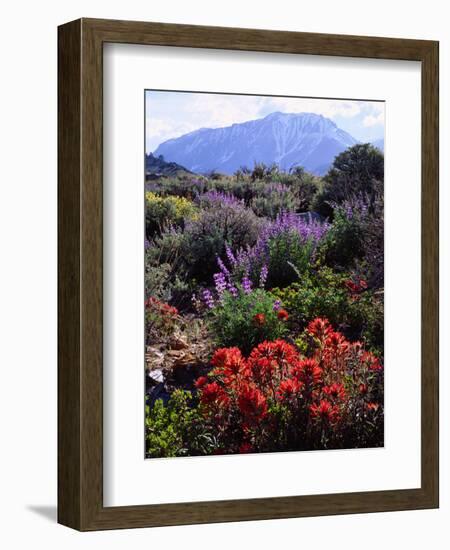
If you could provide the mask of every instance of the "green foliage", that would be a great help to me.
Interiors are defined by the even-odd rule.
[[[166,406],[161,399],[156,400],[153,406],[146,405],[146,417],[145,421],[146,435],[146,458],[156,458],[210,454],[211,450],[214,446],[214,439],[205,429],[201,415],[196,407],[190,392],[178,389],[172,393]]]
[[[295,194],[297,207],[297,212],[306,212],[312,210],[314,199],[321,188],[322,183],[321,179],[307,172],[301,167],[294,167],[288,175],[284,174],[280,177],[280,182],[289,187],[291,192]]]
[[[324,264],[342,269],[346,269],[352,266],[356,260],[362,258],[364,254],[364,234],[363,225],[360,218],[357,216],[348,217],[343,209],[336,208],[332,225],[319,247],[318,256]]]
[[[223,294],[222,304],[213,309],[210,314],[211,328],[218,346],[237,346],[244,354],[249,353],[252,348],[265,340],[274,340],[286,334],[286,322],[278,318],[277,313],[273,308],[275,299],[273,295],[261,289],[257,289],[247,294],[241,290],[236,298],[228,292]]]
[[[312,239],[304,241],[297,233],[286,231],[272,237],[268,242],[269,254],[268,269],[269,273],[267,282],[268,288],[275,287],[284,287],[295,281],[298,277],[309,270],[312,260],[315,248],[315,244]]]
[[[348,293],[344,283],[348,276],[334,273],[330,268],[326,267],[315,271],[304,272],[300,280],[283,289],[278,288],[272,289],[272,293],[280,299],[291,316],[291,320],[299,325],[302,330],[311,319],[318,317],[326,318],[334,325],[339,326],[343,320],[343,309],[347,310]]]
[[[145,252],[145,284],[146,296],[152,296],[166,302],[170,302],[178,306],[189,301],[188,295],[191,294],[196,283],[194,279],[189,278],[186,264],[183,257],[183,251],[184,235],[181,229],[173,229],[163,233],[152,240]]]
[[[293,212],[297,210],[297,199],[293,192],[281,185],[282,184],[274,185],[269,184],[264,186],[259,194],[250,201],[250,206],[256,215],[269,218],[274,219],[282,212]]]
[[[314,209],[324,216],[333,216],[333,204],[338,204],[352,196],[364,194],[372,197],[378,184],[384,180],[384,156],[378,149],[369,144],[359,144],[347,149],[336,157],[332,166],[324,178],[324,184],[322,192],[317,196],[314,202]]]
[[[276,288],[271,291],[275,296],[279,298],[290,315],[290,325],[300,331],[304,329],[310,320],[317,317],[326,318],[349,338],[356,340],[361,339],[365,341],[369,348],[381,350],[383,342],[383,301],[381,295],[377,296],[370,289],[358,294],[352,294],[345,284],[350,280],[348,274],[337,273],[328,267],[323,267],[315,271],[305,272],[300,280],[283,289]],[[304,342],[299,342],[300,347],[304,347]]]
[[[153,296],[166,302],[170,301],[172,296],[171,291],[170,284],[172,269],[170,264],[164,263],[157,265],[150,265],[147,260],[145,263],[145,296]]]

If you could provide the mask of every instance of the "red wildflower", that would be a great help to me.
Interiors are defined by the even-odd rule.
[[[255,315],[254,314],[253,320],[254,324],[258,326],[262,326],[265,324],[266,320],[265,316],[263,313],[259,313]]]
[[[333,406],[329,401],[325,400],[321,400],[319,404],[314,404],[310,406],[310,411],[312,419],[321,420],[328,423],[335,423],[339,418],[339,410],[337,406]]]
[[[195,387],[198,389],[202,388],[208,381],[207,377],[203,376],[200,376],[195,382]]]
[[[303,383],[296,379],[286,379],[281,381],[277,393],[278,397],[282,400],[287,399],[299,393],[303,387]]]
[[[266,383],[270,380],[277,369],[278,364],[275,360],[262,356],[264,357],[253,358],[248,360],[250,371],[254,378],[258,383]]]
[[[330,332],[325,342],[328,349],[326,351],[334,356],[338,355],[339,356],[343,356],[348,352],[350,348],[350,344],[340,332]]]
[[[345,285],[351,293],[359,293],[368,288],[367,282],[363,279],[360,279],[355,282],[353,280],[349,279],[345,281],[344,282]]]
[[[216,382],[211,382],[213,383],[206,384],[202,387],[200,399],[201,403],[205,405],[209,405],[216,404],[226,406],[229,404],[230,400],[224,389]]]
[[[279,339],[272,342],[265,341],[258,345],[251,353],[247,363],[250,370],[257,381],[268,381],[276,371],[282,375],[288,372],[298,361],[298,353],[294,347],[283,340]]]
[[[337,383],[333,383],[332,385],[323,387],[323,391],[326,395],[335,399],[337,399],[344,400],[346,396],[345,388],[344,388],[343,384]]]
[[[297,364],[293,369],[293,373],[299,381],[309,388],[313,385],[318,384],[321,380],[322,374],[322,370],[314,359],[304,359]]]
[[[318,338],[322,341],[331,331],[332,333],[332,328],[327,318],[316,318],[308,324],[307,331],[313,336]]]
[[[289,317],[289,315],[287,311],[283,309],[280,309],[277,314],[278,319],[284,321],[286,321]]]
[[[244,442],[240,445],[239,449],[239,453],[243,454],[250,453],[253,451],[253,447],[250,443],[246,442]]]
[[[362,361],[366,363],[367,367],[371,370],[377,371],[382,370],[382,366],[379,360],[375,355],[370,352],[364,352],[362,356]]]
[[[266,399],[260,390],[247,384],[240,389],[238,397],[238,404],[241,414],[247,418],[247,420],[259,420],[265,417],[267,413],[267,404]]]
[[[215,367],[222,368],[229,364],[231,362],[242,360],[242,355],[240,350],[236,347],[232,347],[230,348],[221,348],[216,350],[211,360],[211,364]]]
[[[360,341],[356,341],[352,343],[351,346],[352,351],[356,353],[356,354],[360,354],[360,353],[363,349],[363,345]]]
[[[221,389],[217,382],[212,382],[203,386],[202,390],[201,399],[202,403],[207,404],[214,403],[212,402],[216,401],[220,393]]]
[[[375,412],[379,409],[379,405],[378,403],[370,402],[366,404],[368,410],[371,411]]]
[[[348,290],[353,293],[358,292],[359,288],[357,284],[355,284],[351,279],[347,279],[349,280],[344,281],[344,283]]]
[[[148,309],[152,308],[162,315],[166,315],[175,316],[179,314],[178,309],[165,303],[160,301],[153,297],[149,297],[145,302],[145,307]]]
[[[214,374],[223,376],[225,379],[229,381],[234,378],[240,373],[244,372],[246,365],[245,360],[242,355],[240,350],[236,347],[231,348],[221,348],[215,352],[211,361],[212,365],[216,367]]]
[[[361,383],[359,386],[359,393],[362,395],[366,395],[368,391],[368,387],[365,383]]]
[[[272,342],[264,341],[255,348],[250,355],[249,360],[260,357],[265,357],[272,358],[278,361],[295,361],[298,357],[298,353],[294,346],[281,339],[278,339]]]

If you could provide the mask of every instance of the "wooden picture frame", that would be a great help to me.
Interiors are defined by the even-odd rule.
[[[438,43],[432,41],[333,35],[91,19],[80,19],[58,27],[58,233],[58,303],[58,522],[81,531],[105,529],[159,526],[419,509],[438,507],[438,154]],[[102,276],[102,47],[105,42],[124,43],[366,58],[420,61],[422,68],[422,301],[421,432],[421,487],[417,489],[219,501],[111,507],[103,507],[102,388]]]

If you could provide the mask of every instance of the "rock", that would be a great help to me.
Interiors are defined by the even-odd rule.
[[[152,370],[161,366],[164,364],[164,355],[158,348],[152,347],[148,347],[145,356],[145,362]]]
[[[148,376],[156,383],[160,383],[164,382],[164,375],[161,369],[153,369],[155,370],[151,370],[148,372]]]
[[[175,335],[170,339],[169,346],[170,348],[174,350],[181,350],[185,349],[189,347],[189,345],[183,337]]]

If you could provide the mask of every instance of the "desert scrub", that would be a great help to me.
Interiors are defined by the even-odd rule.
[[[176,389],[171,395],[166,406],[161,399],[156,400],[153,406],[146,405],[145,413],[146,451],[146,458],[159,458],[210,454],[215,445],[214,438],[205,428],[203,420],[190,392]]]
[[[197,195],[205,192],[208,187],[208,179],[202,176],[190,177],[182,176],[184,177],[163,177],[156,181],[146,183],[146,190],[157,194],[164,197],[173,196],[184,197],[192,201]]]
[[[146,230],[147,238],[149,239],[158,234],[160,234],[166,229],[172,226],[183,226],[187,220],[194,219],[197,214],[197,210],[194,204],[184,197],[171,196],[163,197],[149,191],[145,193],[146,203]]]
[[[189,277],[183,251],[184,234],[182,228],[172,228],[155,237],[150,241],[146,241],[145,258],[145,280],[146,296],[153,296],[179,306],[183,305],[187,296],[188,302],[196,281]]]
[[[252,199],[250,206],[255,213],[259,216],[274,219],[283,212],[292,212],[296,211],[298,206],[295,195],[290,189],[290,188],[280,183],[269,183],[261,186],[261,190],[256,197]]]
[[[187,222],[184,230],[183,249],[183,256],[189,271],[189,276],[201,282],[209,283],[217,267],[217,257],[224,255],[227,245],[237,249],[250,247],[254,245],[265,222],[259,218],[249,209],[239,203],[226,202],[218,204],[216,208],[209,208],[200,211],[198,218]]]

